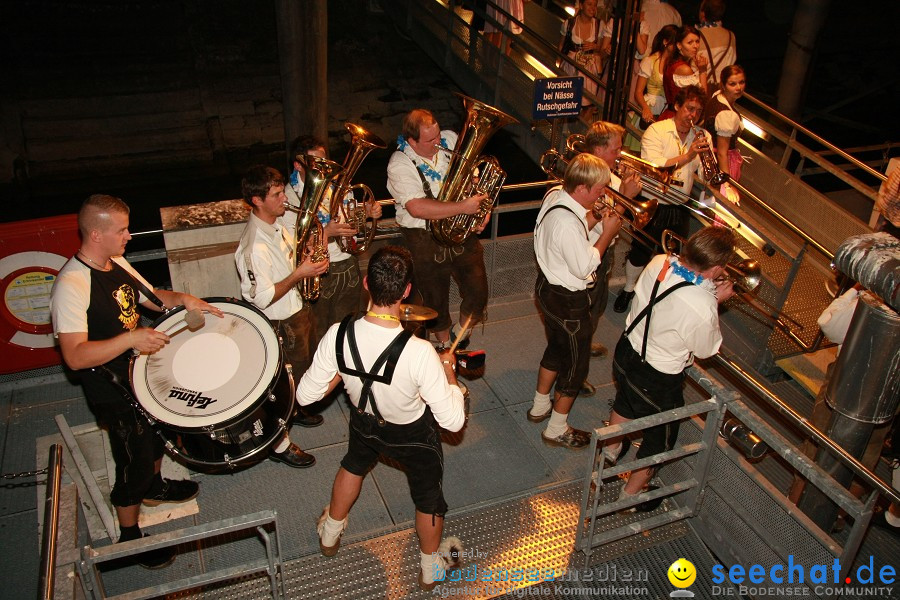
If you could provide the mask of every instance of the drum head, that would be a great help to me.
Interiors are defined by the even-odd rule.
[[[194,332],[184,326],[185,308],[181,307],[165,315],[152,326],[159,331],[171,332],[171,341],[160,351],[151,355],[141,354],[132,361],[131,383],[136,399],[152,418],[180,430],[190,430],[221,424],[240,415],[268,392],[281,367],[281,351],[277,336],[264,314],[248,303],[224,299],[209,299],[210,303],[223,311],[224,319],[206,313],[204,326]]]

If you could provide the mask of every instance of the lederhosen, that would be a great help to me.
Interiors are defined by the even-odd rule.
[[[684,372],[676,374],[662,373],[646,362],[646,352],[653,307],[674,292],[693,283],[688,281],[679,282],[657,295],[660,284],[664,277],[670,263],[666,260],[654,284],[649,302],[623,333],[616,346],[613,367],[614,376],[618,384],[613,410],[625,418],[634,419],[655,414],[684,405],[682,386],[685,377]],[[637,455],[641,459],[673,448],[677,438],[679,422],[670,423],[650,428],[644,432],[643,441]],[[646,318],[641,353],[635,351],[627,337],[644,318]]]
[[[550,283],[539,267],[535,288],[535,294],[544,317],[545,332],[547,336],[548,342],[540,363],[541,367],[558,373],[555,388],[557,393],[569,397],[576,398],[589,371],[590,345],[593,334],[593,328],[591,322],[591,295],[588,289],[575,291]],[[557,209],[563,209],[579,218],[577,214],[568,207],[558,203],[546,211],[534,230],[539,228],[548,214]],[[589,234],[585,228],[585,240]]]
[[[430,329],[437,331],[448,329],[452,323],[449,304],[450,278],[456,279],[461,297],[460,313],[471,316],[477,322],[484,321],[488,296],[488,285],[483,256],[483,248],[477,235],[469,235],[462,245],[448,248],[437,243],[428,229],[401,227],[401,232],[414,261],[413,282],[415,288],[413,297],[420,296],[422,304],[436,310],[438,314]],[[429,183],[415,161],[408,157],[413,164],[422,184],[426,199],[435,199]]]
[[[101,366],[79,371],[86,398],[99,423],[108,430],[111,450],[116,470],[116,480],[109,497],[114,506],[129,506],[138,504],[144,499],[153,481],[155,461],[162,457],[164,445],[162,438],[154,431],[144,417],[138,414],[133,405],[129,385],[129,366],[132,353],[127,351]],[[144,285],[125,269],[113,261],[111,271],[91,270],[90,302],[88,309],[88,339],[92,341],[109,339],[137,325],[139,315],[134,314],[129,318],[134,322],[126,324],[119,318],[125,309],[115,297],[128,297],[131,308],[135,311],[140,292],[163,309],[163,303]],[[111,316],[118,302],[119,316]]]
[[[385,420],[381,415],[371,386],[376,382],[389,386],[392,381],[397,362],[412,333],[406,330],[400,332],[378,357],[370,369],[364,367],[355,338],[355,322],[350,315],[340,323],[336,341],[336,356],[339,372],[344,376],[357,377],[364,382],[357,405],[350,413],[350,437],[347,452],[340,465],[350,473],[362,477],[374,466],[380,455],[390,458],[403,466],[417,511],[442,517],[448,509],[442,492],[443,454],[436,422],[428,405],[420,418],[409,424],[395,424]],[[350,352],[353,367],[348,366],[345,356],[345,338]]]

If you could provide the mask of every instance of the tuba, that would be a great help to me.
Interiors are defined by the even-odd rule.
[[[431,234],[439,244],[449,247],[462,245],[474,229],[482,223],[493,206],[506,177],[506,173],[493,156],[478,156],[490,137],[503,126],[519,122],[515,118],[482,102],[457,93],[462,99],[467,112],[467,116],[452,154],[447,172],[437,200],[441,202],[459,202],[473,195],[483,194],[487,196],[475,215],[461,214],[443,219],[430,220]]]
[[[309,255],[313,263],[327,259],[327,246],[324,239],[324,232],[316,213],[335,177],[342,171],[343,167],[332,161],[314,156],[298,154],[295,158],[304,169],[304,187],[299,208],[286,204],[286,209],[297,213],[295,233],[295,268]],[[302,279],[298,284],[298,290],[306,301],[318,299],[319,289],[319,276]]]
[[[375,203],[374,195],[369,186],[362,184],[353,185],[351,181],[359,166],[370,151],[376,148],[386,148],[386,143],[362,127],[351,123],[346,123],[345,126],[351,136],[351,147],[343,163],[343,170],[338,178],[330,206],[331,215],[337,215],[339,210],[344,222],[356,227],[357,233],[352,236],[341,237],[336,240],[342,250],[351,254],[362,254],[370,245],[377,229],[377,219],[369,220],[367,216],[369,207]],[[354,190],[360,190],[363,200],[356,200]]]

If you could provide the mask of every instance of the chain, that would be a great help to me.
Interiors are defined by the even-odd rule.
[[[0,474],[0,479],[13,479],[17,478],[30,477],[38,475],[46,475],[48,471],[47,467],[39,470],[28,471],[17,473],[8,473]]]

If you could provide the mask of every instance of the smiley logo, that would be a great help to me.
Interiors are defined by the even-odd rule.
[[[686,588],[693,584],[696,578],[697,573],[693,564],[684,558],[680,558],[669,566],[667,573],[670,583],[677,588]]]

